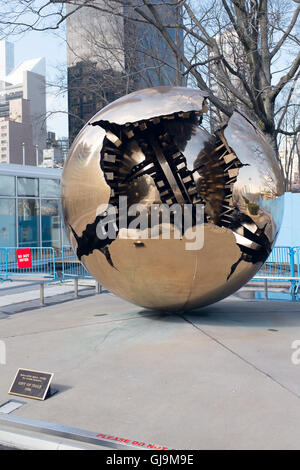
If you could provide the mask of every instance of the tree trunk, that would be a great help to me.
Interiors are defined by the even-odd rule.
[[[280,160],[279,156],[278,143],[276,133],[264,133],[266,139],[269,144],[270,144],[274,151],[276,156],[277,160]]]

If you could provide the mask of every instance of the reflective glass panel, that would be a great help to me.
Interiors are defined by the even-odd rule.
[[[67,231],[64,223],[63,222],[62,229],[62,245],[70,245],[70,242],[67,235]]]
[[[14,176],[0,175],[0,195],[3,196],[14,196],[15,194],[15,178]]]
[[[3,247],[16,246],[16,230],[15,207],[15,199],[0,198],[0,246]]]
[[[40,193],[41,197],[60,197],[60,181],[55,179],[47,179],[41,178],[40,181]]]
[[[61,225],[61,220],[59,208],[59,200],[49,200],[43,199],[41,202],[41,208],[42,230],[42,247],[52,247],[56,249],[60,249]]]
[[[18,224],[19,246],[22,247],[29,247],[40,246],[39,227],[39,205],[37,200],[33,199],[18,199]]]
[[[30,196],[35,197],[33,196],[38,196],[38,179],[34,178],[18,177],[18,196]]]

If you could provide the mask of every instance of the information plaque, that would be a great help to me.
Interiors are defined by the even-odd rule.
[[[55,391],[50,389],[50,384],[54,374],[52,373],[42,372],[33,370],[23,369],[18,369],[18,370],[10,389],[8,393],[14,395],[30,398],[41,400],[45,400],[46,396],[51,396]]]

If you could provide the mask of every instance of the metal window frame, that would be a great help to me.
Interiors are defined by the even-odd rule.
[[[18,201],[22,199],[33,199],[38,201],[39,209],[38,213],[39,239],[39,247],[42,247],[43,240],[42,239],[42,219],[41,208],[42,200],[54,200],[58,202],[58,206],[60,219],[60,234],[59,232],[60,240],[60,251],[62,250],[63,242],[63,229],[64,231],[63,223],[63,219],[61,209],[61,197],[55,197],[51,196],[49,197],[45,196],[41,197],[40,184],[40,180],[44,179],[51,180],[55,180],[60,181],[59,178],[52,178],[48,176],[45,178],[37,176],[27,177],[33,179],[38,179],[38,196],[18,196],[18,190],[17,185],[18,183],[17,178],[27,178],[26,176],[10,175],[2,175],[5,176],[10,176],[14,178],[14,195],[4,196],[6,195],[0,195],[0,199],[6,199],[15,200],[15,238],[17,248],[19,245],[18,217]]]

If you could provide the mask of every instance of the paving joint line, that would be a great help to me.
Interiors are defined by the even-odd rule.
[[[252,367],[253,369],[266,377],[278,385],[283,389],[287,391],[299,399],[300,397],[297,393],[280,382],[271,375],[258,367],[254,364],[224,344],[219,340],[202,329],[197,325],[196,325],[190,320],[189,320],[182,315],[180,315],[183,320],[190,324],[196,329],[209,338],[215,342],[220,346],[248,365]]]

